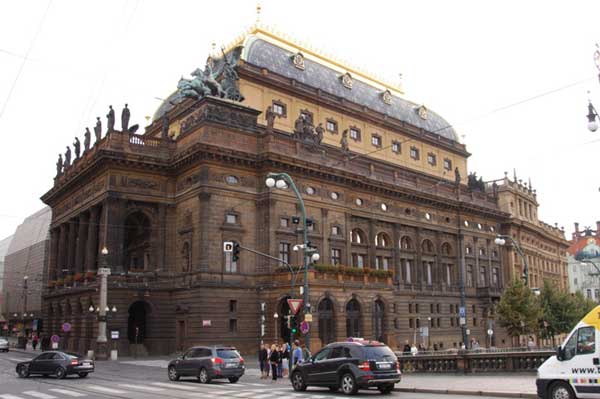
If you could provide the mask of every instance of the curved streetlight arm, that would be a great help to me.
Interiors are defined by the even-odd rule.
[[[526,256],[524,254],[519,244],[511,236],[507,235],[497,235],[497,239],[498,238],[506,240],[510,240],[513,245],[522,259],[524,264],[523,274],[523,278],[526,286],[530,286],[528,284],[528,274],[529,268]]]
[[[589,259],[585,259],[580,262],[585,263],[592,264],[596,270],[596,273],[590,273],[590,275],[595,276],[596,276],[600,275],[600,267],[594,262]]]

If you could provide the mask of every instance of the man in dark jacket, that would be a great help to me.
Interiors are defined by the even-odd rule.
[[[269,363],[268,358],[268,352],[266,346],[262,343],[261,346],[259,350],[258,355],[259,364],[261,372],[261,379],[267,378],[268,376]]]

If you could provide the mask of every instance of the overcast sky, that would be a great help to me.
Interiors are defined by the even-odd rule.
[[[600,110],[600,85],[593,59],[596,41],[600,41],[600,1],[499,1],[286,1],[262,0],[262,22],[395,82],[402,72],[405,97],[434,110],[456,127],[472,155],[467,166],[489,181],[517,168],[518,178],[531,179],[541,204],[539,214],[545,222],[565,227],[570,236],[574,220],[589,226],[598,221],[600,132],[588,132],[586,118],[588,93]],[[115,107],[118,117],[124,102],[132,109],[132,122],[143,125],[161,103],[154,97],[167,97],[175,88],[180,77],[203,65],[212,43],[227,44],[256,21],[256,1],[151,1],[141,0],[105,1],[22,0],[0,2],[0,162],[2,194],[0,198],[0,238],[10,235],[24,218],[44,206],[38,198],[52,187],[57,155],[101,115],[104,124],[109,103]]]

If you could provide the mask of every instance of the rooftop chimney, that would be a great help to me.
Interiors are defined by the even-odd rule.
[[[600,221],[597,221],[596,223],[597,229],[595,233],[595,235],[600,237]]]
[[[573,235],[573,240],[576,244],[579,240],[579,223],[575,222],[574,224],[575,228],[575,231]]]

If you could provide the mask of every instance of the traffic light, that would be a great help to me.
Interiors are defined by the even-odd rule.
[[[238,242],[233,242],[232,259],[233,262],[237,262],[239,259],[240,247]]]
[[[296,317],[290,317],[291,322],[291,326],[290,330],[293,335],[297,334],[298,330],[297,320]]]

